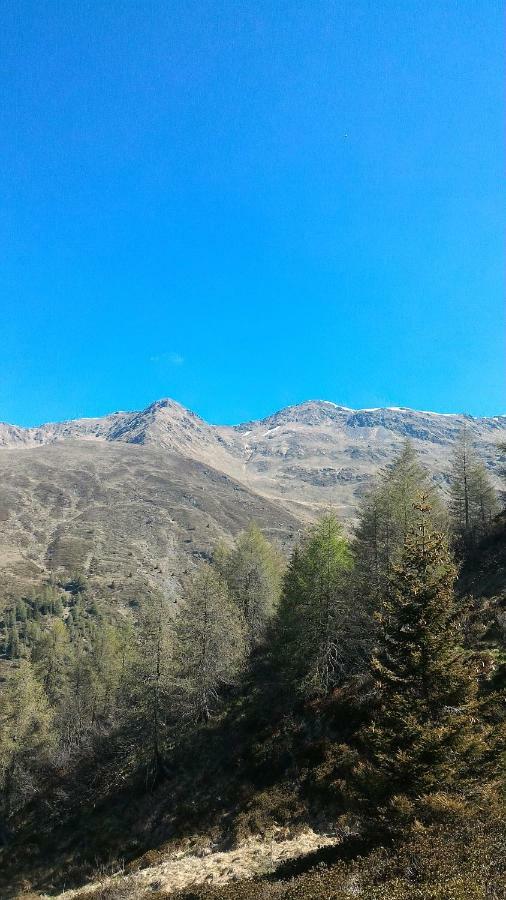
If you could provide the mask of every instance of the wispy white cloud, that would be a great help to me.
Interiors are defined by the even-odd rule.
[[[150,358],[150,362],[154,363],[163,364],[168,364],[172,366],[181,366],[184,364],[185,360],[183,356],[176,352],[172,351],[170,352],[165,352],[160,354],[152,355]]]

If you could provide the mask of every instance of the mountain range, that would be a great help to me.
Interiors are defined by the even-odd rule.
[[[207,557],[218,540],[228,541],[253,518],[284,548],[290,544],[303,525],[323,506],[333,506],[346,524],[352,523],[358,502],[377,472],[391,461],[406,439],[410,440],[427,468],[445,491],[451,448],[464,424],[498,488],[501,465],[496,445],[506,440],[506,415],[475,419],[467,415],[430,413],[403,408],[351,409],[325,401],[311,401],[283,409],[261,420],[234,425],[212,425],[171,399],[162,399],[139,412],[116,412],[100,418],[79,419],[27,428],[0,423],[0,584],[7,595],[54,572],[82,571],[97,589],[133,603],[141,590],[165,587],[194,559]]]

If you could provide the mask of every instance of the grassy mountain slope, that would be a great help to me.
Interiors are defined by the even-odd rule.
[[[235,426],[213,426],[172,400],[160,400],[139,413],[115,413],[98,419],[84,419],[26,429],[0,424],[0,586],[7,595],[52,573],[80,570],[90,577],[91,588],[106,589],[129,601],[143,587],[163,586],[172,574],[185,569],[189,559],[206,555],[218,539],[230,539],[252,518],[282,544],[289,543],[294,532],[323,506],[333,505],[345,521],[352,521],[358,500],[380,468],[388,464],[409,437],[423,462],[445,488],[449,454],[460,428],[465,422],[496,484],[500,485],[497,444],[506,433],[506,416],[485,419],[393,409],[355,411],[320,400],[287,408],[262,420]]]
[[[130,601],[146,589],[165,588],[172,577],[178,577],[193,561],[206,556],[219,540],[231,538],[253,519],[282,546],[291,542],[301,523],[295,516],[210,466],[174,452],[135,444],[71,441],[22,451],[4,450],[0,453],[0,573],[4,596],[21,592],[51,573],[80,571],[87,576],[91,590],[116,600]]]

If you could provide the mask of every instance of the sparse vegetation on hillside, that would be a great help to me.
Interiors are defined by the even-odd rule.
[[[139,607],[120,613],[90,594],[81,574],[47,584],[9,605],[1,623],[3,704],[0,716],[1,839],[5,889],[11,897],[26,878],[37,889],[56,889],[91,879],[97,864],[111,865],[122,857],[128,864],[166,842],[167,848],[201,833],[225,850],[281,828],[292,835],[308,826],[334,835],[324,854],[282,867],[267,880],[209,889],[209,896],[228,897],[348,897],[354,884],[376,898],[432,897],[436,900],[500,897],[500,866],[493,857],[502,840],[500,779],[505,727],[501,670],[505,643],[499,614],[492,623],[487,590],[481,587],[482,567],[500,574],[501,517],[491,518],[485,531],[464,547],[457,522],[453,529],[411,448],[407,445],[364,503],[354,537],[349,542],[334,514],[328,512],[296,542],[284,571],[280,553],[253,524],[229,547],[217,546],[214,561],[198,563],[175,588],[139,599]],[[465,556],[460,580],[451,547]],[[464,842],[473,842],[473,853],[462,863]],[[207,896],[205,887],[180,896]],[[499,575],[493,598],[505,592]],[[312,870],[321,861],[329,868]]]

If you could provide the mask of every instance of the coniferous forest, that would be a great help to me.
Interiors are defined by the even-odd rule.
[[[111,609],[106,600],[91,594],[85,577],[78,572],[40,584],[6,608],[1,625],[0,790],[1,896],[38,896],[105,879],[106,885],[86,897],[265,898],[407,900],[497,900],[506,896],[504,827],[506,522],[503,505],[465,431],[448,462],[447,491],[438,491],[408,442],[365,495],[352,528],[345,528],[330,508],[297,537],[287,559],[253,522],[230,544],[216,545],[212,559],[190,568],[174,594],[143,597],[129,610]],[[216,849],[237,849],[253,838],[280,840],[309,828],[333,837],[326,846],[286,862],[264,877],[196,886],[170,894],[155,883],[140,887],[131,874],[163,857],[163,851],[205,835]]]

